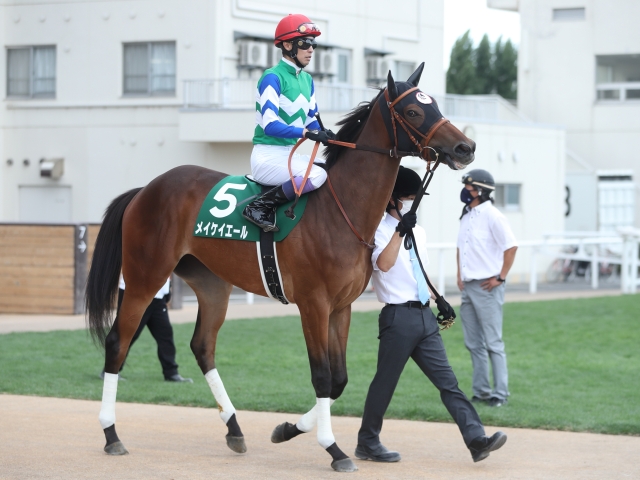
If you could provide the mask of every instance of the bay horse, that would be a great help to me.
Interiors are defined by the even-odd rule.
[[[332,457],[332,467],[339,471],[354,471],[358,468],[337,446],[331,429],[330,405],[340,397],[347,383],[346,350],[352,304],[367,286],[372,270],[370,249],[362,245],[372,241],[391,194],[402,154],[416,154],[428,161],[433,161],[433,152],[453,170],[462,169],[474,160],[475,143],[444,119],[435,101],[417,88],[424,63],[404,82],[395,82],[390,72],[385,86],[371,102],[361,104],[341,121],[337,140],[357,143],[355,150],[336,143],[324,149],[331,184],[345,211],[343,216],[329,188],[325,186],[310,194],[304,215],[291,233],[276,247],[286,299],[298,305],[310,364],[311,380],[316,396],[315,406],[294,425],[288,423],[277,426],[271,440],[277,443],[317,427],[317,441]],[[105,379],[100,419],[106,439],[105,452],[115,455],[128,453],[115,431],[115,408],[118,374],[143,313],[168,276],[174,271],[195,291],[199,306],[191,348],[217,402],[221,417],[227,426],[226,444],[235,452],[244,453],[246,448],[234,407],[225,390],[215,363],[216,339],[225,317],[231,290],[234,285],[248,292],[267,296],[261,277],[255,242],[195,237],[192,232],[200,208],[207,194],[226,174],[196,166],[179,166],[157,177],[145,187],[129,191],[114,199],[107,209],[96,243],[85,298],[89,328],[94,339],[105,347]],[[110,324],[121,271],[127,286],[119,313]],[[358,243],[353,231],[366,240]]]

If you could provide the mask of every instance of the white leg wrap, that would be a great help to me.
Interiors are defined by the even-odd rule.
[[[296,426],[300,431],[307,433],[311,431],[316,426],[317,420],[317,404],[310,411],[303,415],[297,423]],[[336,401],[334,399],[330,399],[330,406]]]
[[[115,424],[116,417],[115,412],[115,406],[117,393],[118,379],[119,378],[118,374],[111,374],[105,372],[104,377],[102,403],[99,418],[100,423],[103,429],[105,429]]]
[[[231,402],[227,394],[221,379],[218,373],[217,369],[213,369],[205,374],[205,377],[217,402],[220,415],[225,424],[226,424],[231,417],[236,411]]]
[[[335,443],[335,438],[332,432],[330,408],[331,404],[329,398],[317,398],[317,402],[316,406],[317,410],[317,425],[318,423],[317,437],[319,444],[325,449]]]

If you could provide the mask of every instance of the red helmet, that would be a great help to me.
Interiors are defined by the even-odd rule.
[[[322,34],[319,29],[307,16],[300,14],[289,14],[288,16],[283,18],[278,24],[275,33],[274,44],[277,45],[281,42],[304,36],[312,36],[316,37]]]

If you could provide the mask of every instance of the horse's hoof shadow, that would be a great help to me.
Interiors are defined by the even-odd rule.
[[[336,460],[331,463],[333,469],[338,472],[353,472],[358,471],[358,469],[354,462],[349,458],[343,458],[345,459]]]
[[[247,449],[244,439],[244,436],[233,436],[227,433],[226,438],[227,446],[233,451],[237,453],[246,453]]]
[[[125,455],[129,453],[128,451],[120,441],[117,441],[113,443],[105,446],[104,449],[105,452],[110,455]]]

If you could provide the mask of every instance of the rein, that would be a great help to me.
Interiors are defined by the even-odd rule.
[[[416,86],[404,92],[393,101],[389,99],[388,88],[384,92],[385,100],[390,112],[394,138],[394,147],[388,150],[378,147],[334,140],[328,140],[328,143],[348,148],[388,155],[392,158],[400,158],[406,156],[418,156],[427,162],[427,172],[423,181],[426,182],[417,201],[412,208],[412,214],[416,210],[432,178],[436,168],[440,164],[439,153],[433,148],[428,145],[438,129],[450,121],[442,117],[430,127],[425,135],[408,123],[394,108],[396,104],[409,94],[420,89]],[[296,185],[291,166],[292,157],[297,148],[307,139],[302,137],[292,149],[289,155],[288,162],[289,173],[296,197],[294,202],[285,213],[287,217],[295,219],[294,209],[306,184],[319,147],[320,142],[316,142],[309,160],[309,164],[299,188]],[[372,250],[376,245],[366,242],[353,225],[336,194],[327,171],[327,181],[333,197],[347,223],[361,244]],[[417,148],[417,151],[401,151],[397,150],[398,143],[396,122],[400,125]],[[434,150],[436,157],[434,168],[432,170],[428,150]],[[424,146],[416,139],[411,130],[424,141]],[[324,129],[318,114],[316,114],[321,127],[324,131]],[[427,278],[428,286],[436,293]]]

